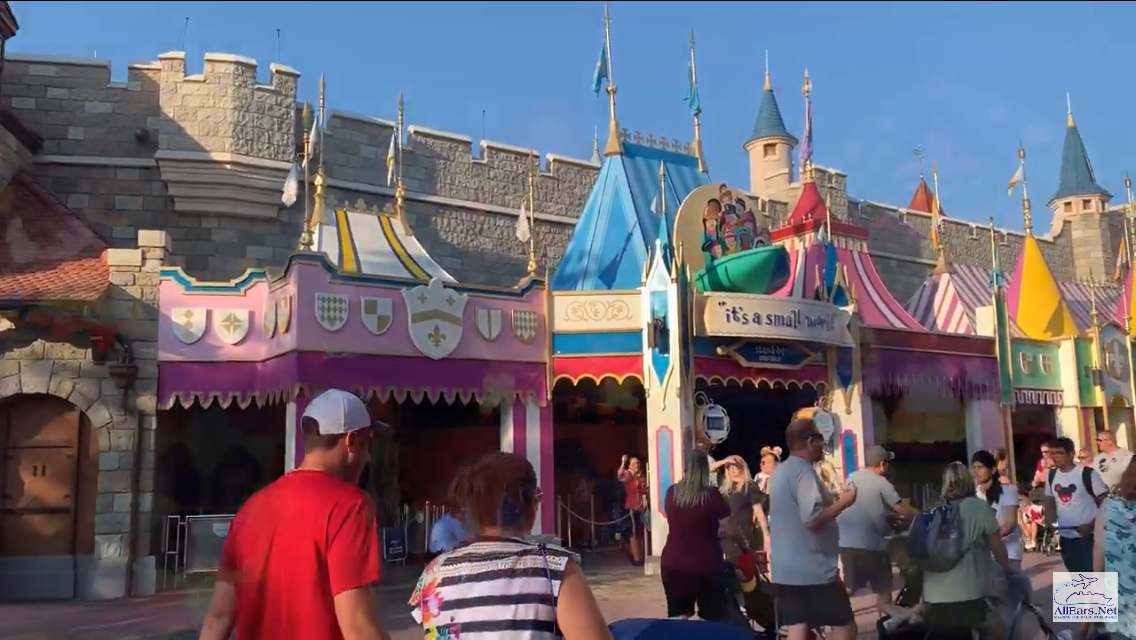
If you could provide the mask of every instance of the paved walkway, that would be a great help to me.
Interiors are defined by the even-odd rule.
[[[0,638],[22,638],[82,640],[100,638],[123,640],[142,638],[170,640],[194,638],[208,601],[208,592],[162,594],[149,598],[96,603],[63,603],[9,604],[0,606]],[[665,608],[661,586],[656,576],[646,576],[638,569],[607,563],[591,566],[585,561],[586,572],[606,618],[611,621],[629,618],[665,618]],[[400,577],[397,584],[388,584],[381,589],[379,613],[395,640],[419,640],[423,634],[414,625],[405,604],[413,587],[408,573],[392,572],[391,578]],[[1034,599],[1048,615],[1051,598],[1051,572],[1061,568],[1058,559],[1032,555],[1025,560],[1024,569],[1031,579],[1035,592]],[[862,638],[875,638],[875,616],[872,596],[859,596],[853,599]]]

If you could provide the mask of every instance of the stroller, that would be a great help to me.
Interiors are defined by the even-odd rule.
[[[748,627],[754,638],[777,638],[780,626],[777,619],[775,596],[775,587],[769,580],[767,575],[757,567],[752,555],[744,554],[738,557],[738,565],[727,563],[727,579],[730,617],[728,621],[734,625]],[[810,630],[809,640],[820,640],[824,638],[823,632],[819,630]]]

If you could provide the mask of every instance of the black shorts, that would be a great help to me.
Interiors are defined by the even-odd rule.
[[[1060,554],[1067,572],[1091,572],[1093,568],[1093,554],[1094,540],[1093,536],[1074,538],[1060,536]]]
[[[666,600],[668,617],[692,617],[696,614],[704,620],[725,620],[729,612],[727,600],[730,595],[724,571],[708,574],[670,570],[664,567],[661,570],[661,579]]]
[[[893,570],[889,552],[885,550],[871,550],[848,548],[841,548],[841,557],[843,568],[843,579],[848,588],[854,593],[863,588],[870,588],[874,594],[891,593]]]
[[[842,581],[838,580],[830,583],[815,585],[773,585],[774,594],[780,625],[787,627],[798,625],[806,625],[811,628],[824,627],[844,627],[855,624],[855,617],[848,592]]]
[[[967,601],[946,603],[925,603],[924,622],[934,630],[942,632],[982,630],[986,628],[990,617],[991,609],[989,603],[985,598]]]

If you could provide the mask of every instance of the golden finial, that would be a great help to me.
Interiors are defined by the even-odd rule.
[[[931,232],[932,244],[938,255],[938,260],[935,268],[934,273],[939,274],[948,272],[948,266],[946,260],[945,244],[941,234],[941,227],[942,219],[939,186],[937,175],[937,162],[933,160],[932,165],[933,187],[932,228]]]
[[[313,209],[312,214],[305,224],[305,232],[302,236],[301,241],[308,240],[308,246],[310,250],[315,225],[320,224],[324,218],[325,202],[325,188],[326,180],[324,172],[324,130],[326,122],[326,81],[322,74],[319,81],[318,102],[318,107],[314,130],[317,139],[312,141],[313,148],[318,155],[317,171],[313,181],[314,187]]]
[[[1025,166],[1026,160],[1026,153],[1020,141],[1018,151],[1020,180],[1022,192],[1022,203],[1023,225],[1024,230],[1027,235],[1032,235],[1032,219],[1031,206],[1026,179],[1026,170]]]
[[[401,91],[398,98],[396,127],[397,143],[397,170],[395,196],[395,214],[402,222],[406,231],[410,230],[404,213],[405,191],[403,172],[403,147],[404,125],[404,97]]]
[[[528,202],[529,228],[529,251],[527,268],[527,272],[530,277],[535,276],[537,270],[536,243],[535,212],[535,198],[536,180],[538,168],[538,161],[535,154],[530,154],[530,158],[528,174],[528,192],[527,196]]]
[[[604,156],[622,155],[622,143],[620,137],[620,128],[616,114],[616,99],[617,87],[614,81],[611,46],[611,34],[610,3],[605,1],[604,8],[605,53],[607,60],[607,92],[609,96],[609,109],[610,113],[608,139],[605,146]]]
[[[771,91],[772,89],[770,70],[769,59],[769,53],[766,49],[765,54],[764,84],[763,91]]]
[[[693,113],[694,134],[693,149],[694,154],[698,161],[698,168],[700,173],[707,174],[707,169],[702,148],[700,117],[701,113],[700,100],[696,106],[698,107]],[[690,77],[689,81],[690,85],[689,91],[697,91],[696,55],[694,31],[691,28],[689,37],[690,51]]]
[[[804,72],[804,79],[802,87],[802,93],[807,100],[810,96],[812,87],[808,69],[806,68]]]
[[[304,219],[300,240],[300,249],[304,251],[310,251],[313,246],[314,239],[311,225],[312,207],[309,191],[311,183],[309,161],[311,154],[313,141],[311,136],[314,118],[312,107],[310,103],[305,102],[302,112],[302,165],[304,172]]]
[[[666,216],[666,198],[666,166],[665,162],[660,162],[659,173],[659,210],[657,213],[662,216]]]
[[[1071,105],[1071,97],[1068,91],[1066,95],[1067,101],[1067,127],[1071,128],[1075,126]]]

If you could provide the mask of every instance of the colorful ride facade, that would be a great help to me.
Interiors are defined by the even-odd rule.
[[[161,300],[159,401],[164,408],[177,404],[259,406],[270,403],[285,405],[286,469],[294,469],[304,458],[304,439],[298,424],[308,400],[325,388],[343,388],[382,402],[471,401],[500,410],[500,449],[522,455],[532,463],[542,486],[553,486],[552,417],[549,402],[549,293],[543,278],[527,278],[511,289],[464,285],[456,281],[426,253],[397,212],[335,207],[316,223],[310,247],[293,255],[281,274],[254,270],[231,282],[202,282],[186,276],[180,268],[165,268],[161,274]],[[551,533],[555,523],[551,490],[543,498],[534,534]]]

